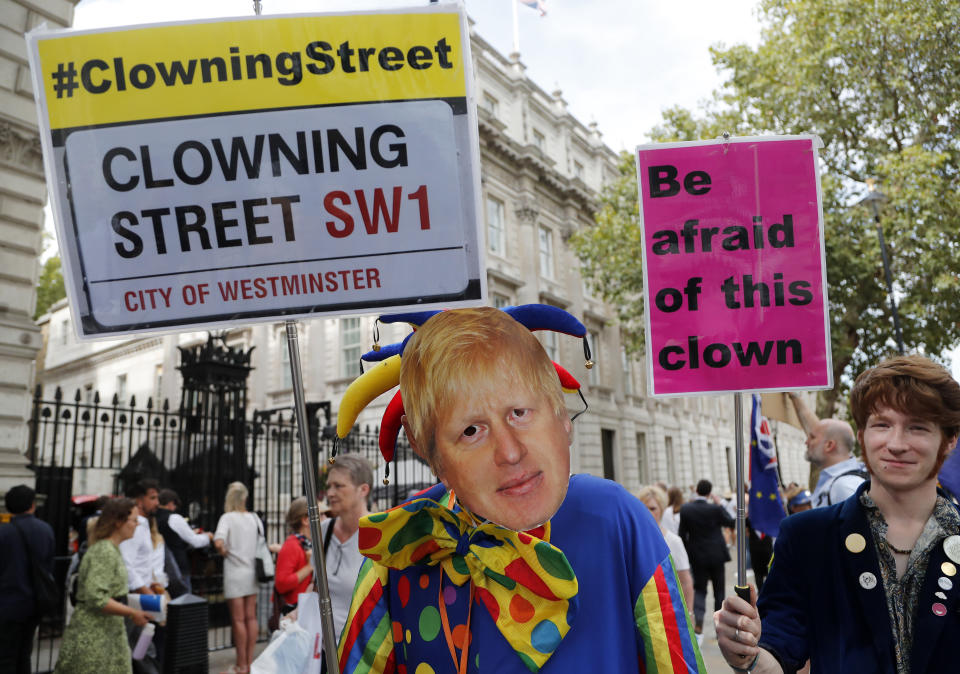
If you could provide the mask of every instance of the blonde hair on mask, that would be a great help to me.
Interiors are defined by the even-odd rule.
[[[503,397],[503,382],[526,388],[529,393],[543,395],[560,420],[567,414],[557,372],[540,343],[528,329],[504,312],[489,306],[440,312],[424,323],[409,340],[402,355],[400,382],[406,419],[418,448],[435,471],[437,466],[435,434],[437,426],[460,400],[467,397],[478,399]]]

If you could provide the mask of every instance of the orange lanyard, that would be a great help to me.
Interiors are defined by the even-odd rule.
[[[472,605],[474,597],[474,586],[472,580],[470,582],[470,590],[466,625],[461,652],[461,657],[458,665],[456,654],[456,649],[449,623],[446,607],[446,602],[444,601],[442,584],[444,574],[441,569],[438,597],[438,600],[443,631],[456,671],[460,674],[466,674],[467,668],[467,656],[471,637],[470,626],[472,614]]]

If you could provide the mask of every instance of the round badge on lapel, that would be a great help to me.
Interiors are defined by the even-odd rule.
[[[935,596],[940,599],[944,601],[948,600],[947,599],[947,595],[944,593],[940,591],[936,592],[935,591]]]
[[[949,591],[953,586],[953,582],[948,578],[944,576],[938,579],[938,585],[944,590]]]
[[[869,590],[874,588],[877,584],[877,579],[875,575],[871,572],[863,572],[859,577],[859,582],[861,586],[865,589]]]
[[[934,603],[932,607],[932,612],[937,616],[943,617],[942,616],[946,615],[947,611],[946,606],[941,603]]]
[[[942,563],[941,568],[942,573],[946,576],[952,576],[956,575],[957,571],[956,566],[952,563],[946,561]]]
[[[865,537],[858,533],[852,533],[846,537],[844,544],[847,550],[853,553],[860,553],[865,549],[866,545]]]
[[[943,540],[943,548],[948,558],[955,563],[960,564],[960,535],[952,535]]]

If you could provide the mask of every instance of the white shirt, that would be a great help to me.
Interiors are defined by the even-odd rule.
[[[152,581],[161,584],[164,588],[168,587],[169,581],[164,569],[165,561],[165,545],[161,540],[151,551],[151,561]]]
[[[678,534],[679,522],[679,512],[675,512],[672,506],[668,506],[664,511],[660,523],[663,528],[674,534]]]
[[[364,557],[359,553],[358,542],[358,530],[342,544],[334,532],[331,536],[328,549],[325,558],[326,570],[334,620],[334,631],[339,638],[347,619],[355,585]],[[325,520],[321,525],[321,542],[325,537],[327,528],[333,520]]]
[[[172,512],[168,519],[168,526],[186,543],[194,548],[201,548],[209,545],[210,541],[209,537],[205,534],[195,533],[190,527],[186,520],[180,515]]]
[[[138,525],[132,537],[120,543],[119,548],[127,570],[128,580],[128,588],[133,591],[145,586],[149,587],[153,578],[153,563],[152,559],[154,551],[148,519],[138,514]]]
[[[664,538],[667,544],[674,562],[676,571],[682,571],[690,569],[689,559],[683,542],[680,536],[669,531],[663,531]]]
[[[848,459],[822,469],[819,475],[817,486],[812,496],[813,507],[817,508],[839,503],[850,497],[865,480],[859,475],[845,475],[843,474],[856,469],[865,470],[865,467],[860,460],[852,456]]]

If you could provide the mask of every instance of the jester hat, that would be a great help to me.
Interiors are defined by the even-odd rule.
[[[399,385],[400,372],[403,351],[413,332],[406,336],[401,342],[384,346],[379,345],[379,324],[408,323],[415,330],[441,311],[425,311],[385,315],[378,318],[374,328],[374,344],[372,350],[361,356],[361,375],[349,385],[341,401],[337,422],[337,441],[345,439],[361,411],[375,398]],[[565,310],[549,305],[529,304],[501,309],[529,330],[552,330],[582,339],[586,368],[593,368],[593,363],[584,325]],[[381,453],[387,463],[384,482],[388,483],[389,463],[393,460],[404,410],[401,393],[399,389],[386,407],[380,427],[378,442]],[[578,392],[585,408],[574,415],[574,419],[586,410],[587,404],[580,389],[580,383],[564,368],[554,361],[554,366],[564,393]],[[363,362],[377,364],[364,372]],[[334,462],[337,449],[336,440],[330,461]]]

